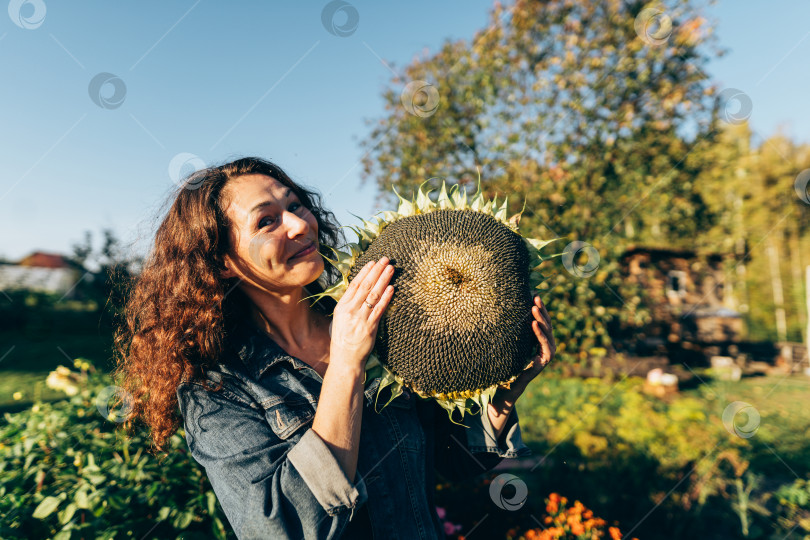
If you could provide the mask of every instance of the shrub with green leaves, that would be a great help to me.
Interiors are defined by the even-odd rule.
[[[126,436],[119,424],[109,419],[118,417],[114,414],[104,418],[97,405],[97,398],[113,382],[85,363],[79,391],[67,400],[51,404],[37,403],[29,409],[15,414],[5,414],[0,430],[0,535],[4,539],[23,538],[54,538],[62,540],[77,538],[180,538],[234,538],[203,470],[190,456],[181,430],[171,438],[166,454],[156,457],[149,453],[149,440],[144,431]]]
[[[781,510],[777,516],[777,523],[781,530],[800,532],[806,535],[810,535],[810,479],[797,479],[794,483],[780,487],[774,494]]]

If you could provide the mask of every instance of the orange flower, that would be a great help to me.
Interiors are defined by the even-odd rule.
[[[546,509],[548,514],[543,516],[543,523],[549,526],[546,530],[541,530],[542,527],[524,531],[521,540],[559,540],[577,537],[586,537],[592,539],[606,538],[604,533],[609,532],[610,540],[622,540],[622,536],[618,527],[611,527],[606,531],[607,521],[594,516],[592,511],[585,506],[581,501],[575,500],[570,508],[566,508],[568,499],[556,493],[550,493],[546,500],[547,504]],[[513,533],[514,529],[508,532]]]
[[[570,515],[581,514],[585,509],[584,505],[580,502],[579,501],[575,501],[574,506],[573,506],[567,510]]]
[[[605,520],[598,518],[594,518],[586,520],[585,525],[586,527],[591,528],[601,527],[605,525],[606,524]]]
[[[556,514],[559,508],[558,504],[560,500],[560,496],[556,493],[551,493],[548,498],[548,502],[546,507],[546,511],[550,514]]]

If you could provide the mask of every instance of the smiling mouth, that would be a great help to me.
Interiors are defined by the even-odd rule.
[[[292,259],[307,255],[314,251],[315,251],[315,249],[314,242],[311,242],[308,246],[297,252],[294,255],[289,258]]]

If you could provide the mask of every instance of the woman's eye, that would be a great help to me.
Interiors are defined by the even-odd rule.
[[[276,218],[268,216],[261,219],[258,223],[258,227],[262,228],[268,225],[275,224]],[[298,202],[294,202],[289,205],[288,210],[292,212],[296,212],[301,209],[305,207]]]
[[[259,228],[262,228],[275,222],[275,218],[269,217],[265,217],[260,220],[258,224]]]

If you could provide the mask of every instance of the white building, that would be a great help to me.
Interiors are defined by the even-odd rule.
[[[16,263],[8,264],[0,264],[0,290],[6,290],[25,289],[53,293],[62,295],[66,298],[73,298],[75,294],[75,286],[84,277],[89,280],[92,276],[81,267],[61,255],[41,252],[35,252]]]

